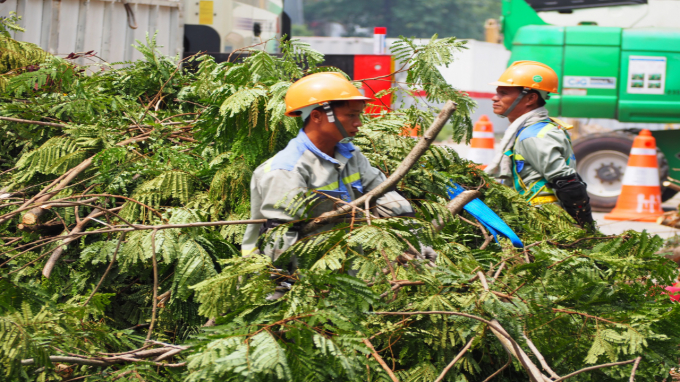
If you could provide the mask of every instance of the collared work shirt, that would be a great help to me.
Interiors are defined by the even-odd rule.
[[[315,190],[346,202],[354,200],[382,183],[386,178],[382,172],[371,166],[366,157],[351,143],[338,143],[335,148],[335,156],[331,157],[320,151],[309,139],[302,129],[296,138],[292,139],[284,149],[258,167],[254,172],[251,181],[251,219],[266,219],[287,222],[299,220],[303,218],[313,218],[333,210],[336,200],[315,193],[314,198],[304,198],[311,195],[310,191]],[[413,210],[409,202],[396,192],[391,190],[376,201],[378,216],[389,216],[412,215]],[[244,255],[259,251],[258,240],[262,224],[252,224],[247,226],[242,247],[242,251]],[[282,239],[283,243],[278,242],[262,250],[274,260],[284,251],[298,240],[299,232],[289,231]],[[333,224],[323,227],[319,231],[331,228]]]

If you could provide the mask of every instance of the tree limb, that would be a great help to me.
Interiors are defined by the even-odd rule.
[[[54,250],[44,267],[42,273],[45,278],[49,278],[54,267],[62,255],[65,249],[70,243],[78,238],[76,234],[83,231],[91,219],[104,215],[106,212],[95,208],[93,211],[72,229],[70,234],[64,236],[63,244]]]
[[[122,233],[119,239],[113,254],[112,259],[97,285],[92,292],[88,298],[83,304],[83,306],[87,305],[102,284],[104,280],[108,274],[116,260],[118,252],[122,242],[123,242],[127,233]]]
[[[361,341],[370,349],[371,353],[378,363],[379,363],[389,376],[393,382],[399,382],[398,378],[395,376],[393,372],[384,361],[377,352],[371,343],[367,338],[365,338]]]
[[[460,360],[463,356],[470,348],[475,338],[471,338],[468,342],[452,361],[448,364],[434,382],[441,382],[448,372],[455,364],[458,360]]]
[[[375,188],[347,205],[341,207],[334,211],[327,212],[321,215],[303,227],[302,232],[303,235],[312,232],[325,225],[333,222],[340,216],[349,213],[354,208],[362,206],[368,198],[375,200],[397,185],[401,180],[418,161],[427,150],[436,137],[457,107],[457,104],[449,100],[443,107],[440,113],[416,145],[398,167],[387,179]]]
[[[610,363],[598,365],[593,366],[584,368],[572,373],[558,379],[553,382],[559,382],[567,379],[582,373],[585,372],[607,367],[622,365],[638,362],[640,357],[626,361]]]
[[[512,363],[512,358],[508,352],[508,361],[505,365],[500,368],[495,372],[484,380],[483,382],[487,382],[489,381],[500,373]]]
[[[530,339],[524,334],[522,335],[530,349],[536,357],[544,370],[549,373],[552,378],[558,379],[561,377],[555,373],[549,366],[546,362],[544,358]]]
[[[641,356],[640,356],[638,357],[637,357],[633,366],[630,377],[629,382],[634,382],[635,378],[635,374],[639,364],[641,360]]]
[[[463,192],[451,200],[446,206],[453,216],[460,214],[465,206],[466,205],[473,200],[480,197],[481,193],[478,191],[473,190],[463,191]],[[435,229],[438,233],[444,226],[444,222],[440,218],[436,218],[432,223]]]
[[[157,304],[158,282],[158,275],[157,262],[155,240],[155,236],[158,230],[154,230],[151,235],[152,258],[153,272],[154,282],[153,286],[152,309],[152,313],[151,320],[146,339],[146,342],[150,340],[153,330],[156,318]]]

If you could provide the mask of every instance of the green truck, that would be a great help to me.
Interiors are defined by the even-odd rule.
[[[596,210],[612,209],[620,192],[621,184],[633,138],[645,124],[653,124],[659,155],[660,178],[663,183],[669,177],[680,180],[680,130],[665,129],[680,121],[680,21],[676,18],[680,9],[680,1],[657,0],[502,0],[501,30],[506,48],[511,51],[510,63],[519,60],[535,60],[550,65],[560,77],[560,92],[546,103],[551,115],[574,118],[599,118],[619,121],[618,126],[634,125],[611,132],[586,135],[575,140],[574,147],[579,172],[587,182],[593,206]],[[669,200],[677,191],[662,186],[662,200]]]

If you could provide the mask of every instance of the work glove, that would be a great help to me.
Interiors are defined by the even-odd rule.
[[[596,229],[589,200],[590,200],[586,190],[587,185],[576,172],[574,174],[554,179],[551,181],[550,185],[554,190],[557,197],[560,201],[564,210],[572,216],[582,228],[592,231]]]
[[[269,301],[273,301],[278,299],[284,296],[292,287],[295,282],[295,279],[291,277],[289,272],[285,270],[281,269],[273,269],[270,273],[270,279],[276,282],[275,292],[265,297],[265,299]]]

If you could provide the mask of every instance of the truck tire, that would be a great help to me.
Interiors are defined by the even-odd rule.
[[[587,189],[591,200],[591,206],[593,210],[607,212],[614,208],[622,185],[623,176],[628,162],[628,158],[635,135],[622,132],[590,134],[574,141],[573,148],[577,163],[577,171],[588,185]],[[659,165],[659,171],[660,181],[664,180],[668,173],[668,165],[662,153],[657,150],[657,157]],[[671,190],[667,190],[662,187],[662,201],[670,199],[675,193]]]

